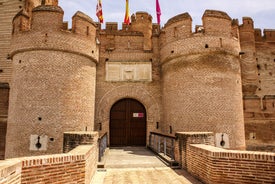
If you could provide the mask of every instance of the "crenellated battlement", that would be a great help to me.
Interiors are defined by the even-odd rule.
[[[255,41],[258,42],[275,42],[275,29],[264,29],[263,32],[263,36],[262,34],[262,30],[260,29],[254,29],[255,33]]]
[[[161,61],[164,62],[168,59],[172,57],[178,57],[181,55],[185,55],[194,54],[217,51],[227,52],[237,56],[240,50],[239,42],[238,37],[238,21],[232,19],[225,13],[220,11],[210,10],[206,10],[202,17],[203,23],[202,25],[197,25],[195,28],[195,32],[192,32],[192,18],[188,13],[184,13],[176,16],[168,20],[164,27],[161,31],[160,37],[161,55]]]
[[[136,12],[137,13],[131,15],[131,20],[132,24],[138,22],[152,22],[152,17],[149,13],[141,11],[140,11]]]
[[[77,53],[92,58],[96,63],[99,53],[98,48],[95,41],[96,39],[96,33],[97,25],[90,17],[85,14],[81,12],[77,12],[72,18],[72,29],[68,30],[67,22],[63,22],[63,18],[64,12],[60,6],[54,4],[58,1],[52,1],[53,5],[41,5],[34,8],[30,14],[24,9],[15,16],[13,20],[13,32],[12,30],[13,38],[11,52],[12,57],[14,53],[32,49],[33,50],[39,49],[60,50]],[[74,44],[67,44],[72,43]]]

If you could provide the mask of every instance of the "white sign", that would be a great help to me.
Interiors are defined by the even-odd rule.
[[[139,118],[143,118],[144,117],[144,113],[133,113],[133,117]]]

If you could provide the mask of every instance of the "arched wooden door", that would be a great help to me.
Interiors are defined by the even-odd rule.
[[[146,146],[146,112],[145,108],[141,103],[136,100],[126,98],[128,99],[123,99],[117,102],[112,106],[110,114],[110,146]]]

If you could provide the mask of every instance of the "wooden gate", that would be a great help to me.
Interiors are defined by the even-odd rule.
[[[136,100],[126,98],[128,99],[123,99],[117,102],[112,106],[110,114],[110,146],[146,146],[146,112],[145,108],[141,103]]]

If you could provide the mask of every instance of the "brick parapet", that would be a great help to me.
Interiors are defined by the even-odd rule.
[[[205,183],[209,183],[213,184],[218,183],[247,183],[245,182],[254,183],[275,183],[275,163],[275,153],[259,152],[244,151],[232,150],[226,150],[207,145],[198,144],[196,145],[190,145],[187,154],[187,170],[193,175]]]
[[[254,29],[255,37],[256,44],[257,43],[271,43],[275,42],[275,29],[264,29],[263,32],[263,36],[262,34],[262,30],[260,29],[256,29],[258,28]]]
[[[98,133],[96,132],[65,132],[64,135],[63,147],[63,151],[64,153],[68,152],[72,150],[78,146],[81,145],[94,144],[98,139]]]
[[[214,134],[211,132],[178,132],[176,133],[175,152],[175,158],[177,162],[179,162],[182,168],[186,168],[187,166],[187,153],[189,149],[189,145],[192,144],[199,144],[214,145],[214,137],[213,139]]]
[[[24,184],[31,183],[39,183],[37,182],[46,183],[74,183],[74,182],[78,183],[89,184],[96,170],[98,153],[98,149],[97,140],[93,144],[87,145],[80,145],[71,151],[65,154],[57,154],[40,156],[26,157],[17,158],[11,159],[6,160],[0,163],[0,184],[8,183],[11,184],[15,184],[20,183]],[[98,133],[95,133],[95,139]]]
[[[50,50],[57,51],[68,52],[88,57],[90,59],[95,62],[99,61],[98,60],[99,54],[99,50],[97,45],[95,41],[96,37],[96,25],[91,18],[80,12],[77,12],[73,17],[73,27],[72,31],[64,30],[63,17],[63,11],[60,7],[56,6],[40,6],[36,7],[33,11],[32,16],[29,20],[31,27],[26,25],[24,27],[22,23],[27,18],[24,11],[16,16],[13,21],[13,35],[11,45],[11,51],[10,56],[12,57],[16,54],[22,52],[37,50]],[[67,44],[69,43],[75,43],[73,44]]]

